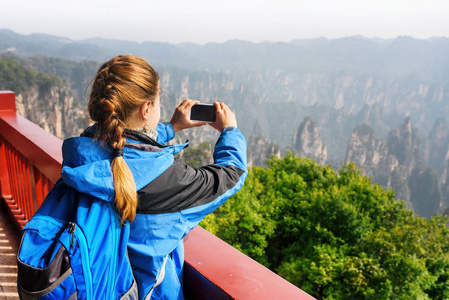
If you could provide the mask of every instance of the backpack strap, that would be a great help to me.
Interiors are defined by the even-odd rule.
[[[62,186],[62,190],[59,195],[57,199],[57,202],[60,202],[62,198],[63,198],[67,191],[71,189],[75,191],[75,200],[72,207],[73,209],[73,213],[71,219],[67,220],[70,222],[71,221],[76,222],[77,218],[78,207],[79,203],[79,194],[80,192],[63,182],[64,181],[60,178],[55,185],[60,185]]]

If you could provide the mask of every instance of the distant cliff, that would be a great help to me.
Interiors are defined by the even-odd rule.
[[[354,163],[363,170],[363,174],[375,178],[375,181],[386,187],[391,187],[392,183],[392,173],[399,165],[398,160],[395,156],[389,153],[389,151],[387,142],[376,138],[374,134],[374,130],[367,124],[361,124],[355,128],[350,137],[347,148],[346,157],[346,161],[350,161]]]
[[[309,117],[305,117],[303,121],[300,125],[298,129],[294,134],[293,139],[293,151],[297,153],[300,157],[306,157],[310,158],[314,160],[319,164],[324,164],[327,159],[327,148],[322,142],[318,127],[313,120]]]
[[[398,199],[403,200],[417,213],[425,217],[429,217],[439,212],[446,206],[442,190],[445,186],[440,184],[438,175],[432,167],[426,164],[423,153],[426,146],[422,143],[416,128],[413,127],[410,118],[406,118],[403,124],[397,128],[390,131],[387,140],[377,139],[372,128],[365,124],[357,126],[354,130],[349,141],[346,154],[346,160],[353,162],[362,169],[362,174],[369,176],[376,182],[387,188],[394,188]],[[441,141],[434,141],[440,144]]]
[[[248,167],[258,166],[262,166],[266,167],[267,165],[266,161],[273,156],[279,158],[284,154],[284,150],[273,142],[266,139],[261,136],[256,134],[252,134],[248,140]]]

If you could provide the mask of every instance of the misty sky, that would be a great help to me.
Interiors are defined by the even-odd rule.
[[[62,36],[77,40],[94,37],[99,37],[135,41],[155,41],[175,43],[188,42],[203,44],[209,42],[222,42],[234,39],[240,39],[254,42],[267,41],[289,41],[297,39],[324,37],[337,38],[358,35],[369,37],[392,38],[403,35],[423,39],[431,37],[449,37],[449,0],[338,0],[270,0],[260,1],[238,0],[215,1],[211,0],[131,0],[125,1],[105,0],[0,0],[0,28],[9,29],[21,34],[42,33]]]

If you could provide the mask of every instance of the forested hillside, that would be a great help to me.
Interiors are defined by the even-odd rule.
[[[85,109],[78,99],[74,98],[71,90],[62,79],[56,76],[27,68],[15,60],[8,58],[0,58],[0,90],[11,90],[15,92],[16,96],[16,105],[18,113],[60,138],[68,137],[79,134],[84,127],[88,124],[88,121]]]
[[[449,299],[449,229],[446,225],[449,219],[441,216],[425,219],[417,216],[400,201],[396,201],[394,191],[385,189],[363,176],[353,164],[346,165],[338,172],[327,166],[321,166],[310,159],[289,154],[281,159],[271,158],[268,168],[253,167],[242,190],[201,223],[202,226],[312,295],[319,299]]]

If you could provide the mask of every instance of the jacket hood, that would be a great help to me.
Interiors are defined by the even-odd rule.
[[[64,182],[68,185],[83,193],[85,193],[102,200],[112,202],[115,197],[111,167],[112,155],[112,150],[105,143],[89,137],[76,137],[65,140],[62,147],[63,159],[63,165],[61,176]],[[173,164],[174,159],[173,155],[177,153],[184,148],[187,144],[178,145],[161,148],[154,146],[140,143],[136,141],[127,139],[127,142],[124,148],[124,158],[133,175],[136,185],[138,191],[147,185],[161,174],[170,166]]]

